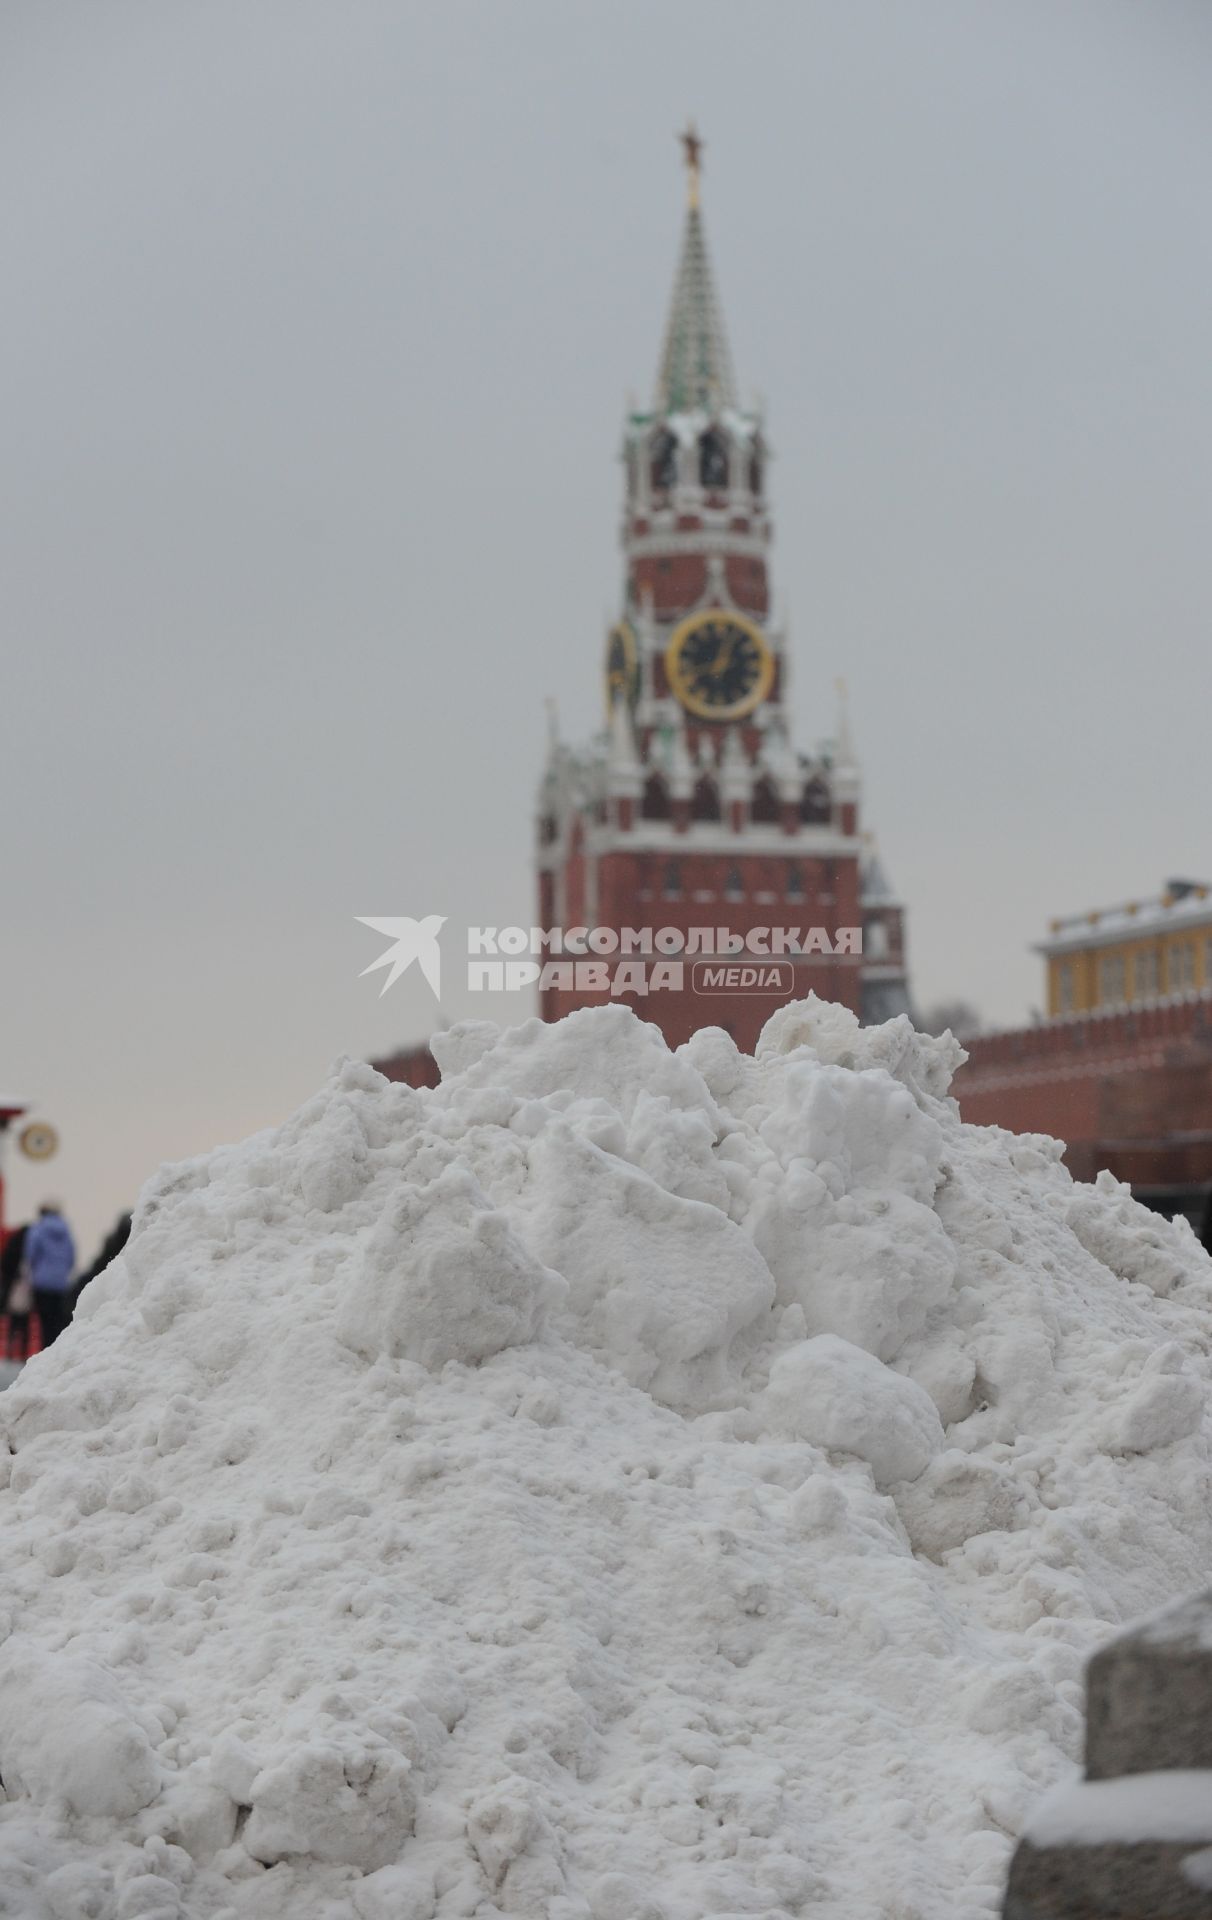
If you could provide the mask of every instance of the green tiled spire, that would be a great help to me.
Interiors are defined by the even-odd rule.
[[[656,410],[662,413],[700,410],[711,411],[736,405],[730,357],[711,274],[699,201],[701,142],[692,127],[680,137],[685,149],[689,178],[689,198],[685,229],[657,383]]]

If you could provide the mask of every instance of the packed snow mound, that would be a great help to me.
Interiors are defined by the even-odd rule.
[[[656,1029],[617,1006],[507,1030],[469,1023],[435,1039],[443,1085],[417,1092],[349,1063],[282,1129],[162,1172],[144,1192],[126,1254],[86,1291],[76,1324],[0,1398],[0,1915],[53,1920],[448,1920],[506,1915],[541,1920],[968,1920],[998,1911],[1005,1859],[1028,1809],[1078,1752],[1083,1658],[1122,1621],[1206,1580],[1212,1545],[1207,1411],[1212,1268],[1187,1228],[1146,1214],[1114,1180],[1076,1188],[1050,1140],[964,1126],[946,1090],[960,1048],[811,1000],[776,1013],[751,1058],[715,1029],[670,1053]]]

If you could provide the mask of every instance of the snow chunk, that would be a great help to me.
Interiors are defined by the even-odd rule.
[[[454,1359],[472,1365],[505,1348],[534,1339],[548,1305],[564,1290],[558,1277],[544,1269],[516,1239],[505,1216],[492,1207],[472,1175],[457,1167],[448,1167],[425,1189],[405,1188],[388,1207],[355,1263],[337,1318],[337,1335],[358,1352],[406,1357],[434,1370]]]
[[[698,1411],[729,1397],[731,1344],[772,1304],[775,1284],[754,1243],[718,1209],[671,1194],[643,1174],[561,1128],[551,1128],[535,1144],[531,1159],[537,1197],[524,1231],[543,1259],[567,1279],[570,1293],[559,1323],[578,1343],[600,1353],[658,1401]]]
[[[780,1354],[773,1365],[763,1405],[772,1427],[830,1451],[854,1453],[870,1464],[877,1486],[883,1488],[919,1477],[943,1443],[943,1429],[932,1400],[915,1382],[892,1371],[863,1350],[834,1335],[818,1335]]]
[[[896,1507],[915,1550],[937,1560],[974,1536],[991,1531],[1010,1531],[1025,1518],[1031,1502],[1012,1474],[995,1463],[973,1457],[955,1448],[937,1455],[913,1483],[896,1489]]]
[[[1206,1395],[1204,1383],[1188,1369],[1182,1350],[1172,1343],[1150,1356],[1142,1369],[1140,1382],[1108,1421],[1107,1445],[1119,1451],[1142,1453],[1170,1445],[1199,1431],[1203,1420]]]
[[[0,1660],[0,1774],[10,1797],[20,1792],[43,1804],[63,1801],[76,1814],[121,1817],[136,1814],[158,1795],[164,1776],[143,1718],[136,1713],[111,1674],[95,1662],[65,1653],[47,1654],[21,1635],[8,1640]]]
[[[1078,1780],[1055,1789],[1031,1814],[1024,1836],[1038,1848],[1212,1841],[1212,1775],[1202,1770],[1169,1770],[1096,1781]]]
[[[933,1206],[942,1177],[943,1138],[938,1121],[921,1110],[910,1092],[881,1071],[848,1071],[838,1066],[817,1067],[795,1056],[784,1065],[760,1134],[777,1158],[778,1170],[765,1166],[752,1214],[752,1230],[776,1280],[779,1301],[802,1306],[809,1333],[833,1332],[886,1360],[894,1358],[950,1293],[957,1273],[957,1254]]]
[[[280,1756],[257,1773],[250,1786],[251,1811],[243,1832],[243,1843],[250,1856],[266,1865],[297,1856],[348,1864],[369,1873],[394,1861],[413,1825],[416,1803],[409,1762],[376,1735],[364,1730],[334,1739],[312,1739]]]
[[[823,1064],[837,1064],[854,1071],[879,1066],[909,1086],[917,1094],[941,1099],[947,1092],[954,1071],[968,1058],[966,1052],[949,1032],[939,1037],[919,1033],[905,1014],[876,1027],[862,1028],[855,1013],[838,1003],[823,1001],[810,994],[805,1001],[787,1004],[776,1011],[763,1027],[754,1052],[760,1060],[806,1048]]]
[[[1091,1254],[1123,1279],[1138,1282],[1160,1295],[1167,1295],[1184,1274],[1180,1235],[1187,1227],[1145,1210],[1132,1200],[1130,1187],[1105,1170],[1100,1172],[1092,1190],[1086,1187],[1070,1201],[1067,1212],[1068,1225]]]

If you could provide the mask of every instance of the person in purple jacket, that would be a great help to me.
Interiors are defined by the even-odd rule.
[[[71,1282],[76,1260],[75,1246],[70,1230],[57,1205],[47,1202],[40,1209],[38,1219],[28,1228],[23,1251],[23,1263],[31,1284],[35,1308],[39,1316],[43,1347],[51,1346],[71,1318],[72,1299]]]

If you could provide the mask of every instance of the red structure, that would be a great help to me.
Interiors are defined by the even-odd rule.
[[[775,1007],[810,992],[843,1002],[871,1022],[908,1008],[902,912],[860,830],[861,783],[844,716],[836,737],[808,755],[792,747],[786,701],[790,661],[785,633],[771,620],[768,444],[761,416],[740,408],[709,264],[699,202],[699,141],[685,137],[690,185],[689,204],[653,408],[630,415],[624,432],[623,605],[605,646],[607,730],[591,748],[575,752],[553,732],[538,805],[538,919],[544,928],[672,929],[698,950],[685,954],[683,990],[613,993],[678,1045],[704,1024],[722,1026],[748,1051]],[[790,950],[732,980],[720,963],[737,958],[738,939],[767,927],[803,935]],[[554,970],[540,988],[542,1017],[551,1019],[612,997],[611,987],[590,988]],[[656,955],[643,963],[644,988],[655,982]]]
[[[391,1055],[371,1062],[376,1070],[390,1080],[417,1088],[438,1086],[440,1079],[437,1063],[427,1045],[421,1044],[400,1049]]]
[[[2,1246],[7,1231],[6,1218],[5,1151],[9,1127],[26,1113],[27,1105],[24,1101],[0,1095],[0,1246]]]
[[[1137,1005],[1068,1016],[1020,1030],[981,1036],[965,1042],[969,1057],[952,1084],[965,1120],[1027,1132],[1044,1132],[1068,1141],[1065,1160],[1075,1178],[1092,1179],[1103,1167],[1131,1184],[1137,1196],[1166,1213],[1184,1212],[1198,1228],[1205,1223],[1212,1182],[1212,988]]]
[[[739,405],[707,253],[699,199],[700,141],[685,135],[689,201],[653,407],[629,416],[624,431],[623,577],[620,616],[607,635],[604,666],[607,723],[601,737],[582,750],[563,743],[553,722],[537,808],[537,922],[542,928],[671,931],[685,941],[682,990],[617,990],[582,984],[571,967],[544,968],[539,1009],[547,1021],[614,997],[659,1025],[672,1046],[706,1024],[724,1027],[746,1051],[777,1006],[815,991],[876,1022],[908,1009],[903,913],[861,822],[861,781],[843,706],[837,733],[810,753],[795,749],[786,712],[790,659],[785,631],[771,617],[768,442],[762,416]],[[423,1047],[374,1063],[390,1077],[416,1086],[436,1083],[436,1066]],[[744,952],[745,937],[776,928],[788,950]],[[627,957],[647,988],[655,985],[659,952]]]

